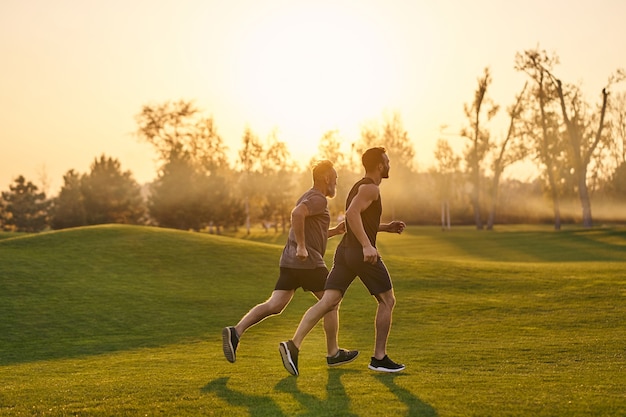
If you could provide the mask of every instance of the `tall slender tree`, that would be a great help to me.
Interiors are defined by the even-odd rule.
[[[483,125],[487,123],[496,115],[499,110],[499,106],[494,103],[487,95],[488,89],[492,82],[492,79],[489,68],[485,68],[482,77],[478,78],[478,85],[474,95],[474,99],[470,105],[465,104],[464,109],[465,115],[470,125],[461,130],[461,136],[469,140],[469,144],[466,146],[465,157],[467,164],[468,175],[472,186],[470,193],[470,199],[473,207],[475,224],[477,229],[483,229],[483,221],[481,211],[481,179],[483,175],[483,162],[492,145],[490,141],[490,132]]]
[[[264,196],[263,213],[266,220],[271,220],[277,232],[280,223],[283,233],[287,228],[287,223],[290,218],[290,214],[293,203],[293,179],[295,175],[296,167],[285,142],[279,140],[275,131],[269,136],[262,155],[261,164],[262,188]]]
[[[449,230],[451,226],[450,203],[453,196],[456,183],[460,174],[460,165],[461,159],[454,151],[447,140],[443,139],[439,139],[436,144],[434,155],[436,162],[433,172],[436,183],[436,191],[441,202],[441,222],[442,230]]]
[[[523,132],[519,127],[521,115],[524,109],[524,100],[525,94],[528,84],[526,83],[521,91],[516,97],[515,103],[508,108],[507,111],[509,118],[509,125],[506,136],[499,143],[495,143],[493,148],[494,156],[492,166],[493,176],[490,189],[490,204],[487,225],[487,230],[492,230],[494,225],[500,182],[501,177],[506,167],[525,158],[527,152]]]
[[[242,146],[239,151],[239,163],[241,174],[240,186],[243,195],[245,215],[245,225],[247,234],[250,234],[251,224],[251,200],[258,195],[258,190],[255,186],[257,178],[261,169],[261,161],[263,153],[263,146],[258,137],[252,131],[249,127],[247,127],[242,138]]]
[[[515,70],[528,74],[535,86],[531,91],[535,105],[529,108],[528,114],[525,116],[526,124],[525,132],[533,142],[533,149],[536,160],[543,166],[543,172],[546,178],[553,205],[554,221],[554,229],[561,230],[560,189],[561,172],[560,167],[561,151],[563,147],[559,130],[558,111],[558,94],[550,78],[550,72],[553,66],[559,63],[557,54],[551,55],[543,50],[531,49],[515,55]]]

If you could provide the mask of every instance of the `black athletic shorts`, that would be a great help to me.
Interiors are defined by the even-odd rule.
[[[328,269],[325,267],[320,267],[313,269],[301,269],[280,267],[280,274],[274,289],[277,290],[295,290],[301,286],[305,291],[318,292],[323,291],[328,274]]]
[[[392,289],[392,282],[388,271],[380,256],[376,264],[372,264],[364,262],[362,248],[347,248],[339,246],[335,253],[333,266],[327,279],[325,289],[334,289],[339,290],[344,294],[354,279],[358,276],[369,291],[371,295],[375,295],[380,294]]]

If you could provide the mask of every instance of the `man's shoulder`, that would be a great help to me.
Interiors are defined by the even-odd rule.
[[[363,183],[359,186],[358,190],[358,194],[366,195],[367,196],[371,196],[379,194],[380,189],[378,184],[374,183],[366,182],[368,183]]]
[[[305,203],[313,201],[317,201],[319,202],[326,201],[326,197],[320,192],[314,189],[310,189],[305,192],[297,199],[296,206]]]
[[[317,214],[326,210],[328,205],[327,198],[319,190],[311,189],[304,193],[298,201],[297,205],[305,205],[308,209],[311,214]]]
[[[325,200],[326,200],[326,198],[322,192],[314,188],[312,188],[303,193],[299,199],[299,201],[303,201],[305,200],[319,198]]]

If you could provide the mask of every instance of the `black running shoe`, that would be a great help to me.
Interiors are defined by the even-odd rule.
[[[337,366],[349,363],[356,359],[359,354],[359,351],[351,351],[343,349],[339,349],[338,353],[332,357],[327,357],[327,363],[329,367]]]
[[[298,355],[299,349],[295,345],[292,340],[285,342],[280,342],[279,346],[279,350],[285,369],[292,375],[297,376],[299,375],[298,366]]]
[[[383,359],[379,360],[374,357],[371,357],[371,361],[368,367],[371,370],[383,372],[397,372],[401,371],[405,369],[405,365],[396,363],[390,359],[386,354]]]
[[[225,327],[222,331],[223,347],[223,351],[226,358],[229,362],[234,363],[236,359],[236,352],[239,342],[239,338],[236,331],[234,327]]]

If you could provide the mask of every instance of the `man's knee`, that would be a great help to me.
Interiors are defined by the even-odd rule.
[[[393,290],[390,290],[383,293],[379,294],[375,296],[379,304],[380,305],[391,310],[395,307],[396,299]]]
[[[269,313],[274,315],[282,313],[282,312],[289,303],[293,295],[288,292],[274,292],[270,298],[265,302],[266,307]]]
[[[285,309],[286,305],[286,303],[274,301],[268,301],[266,304],[268,311],[269,314],[273,315],[277,315],[281,313]]]
[[[326,312],[338,309],[342,299],[342,295],[341,291],[332,289],[327,289],[322,297],[319,302]]]

